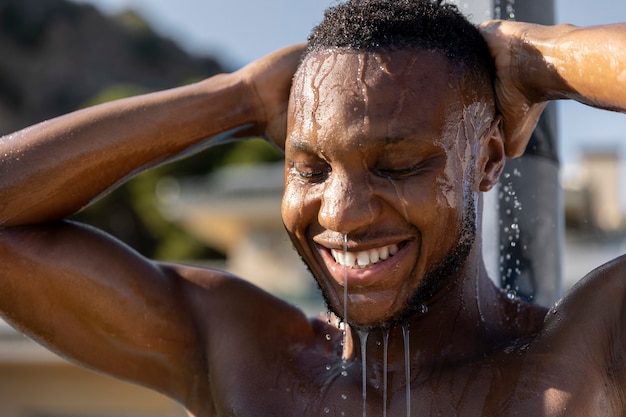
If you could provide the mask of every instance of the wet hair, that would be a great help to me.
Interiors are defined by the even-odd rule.
[[[493,63],[486,44],[476,26],[469,21],[454,5],[434,0],[349,0],[327,9],[321,23],[313,29],[308,39],[307,53],[338,48],[371,51],[383,49],[392,50],[410,49],[439,51],[476,81],[487,78],[490,85],[494,78]]]

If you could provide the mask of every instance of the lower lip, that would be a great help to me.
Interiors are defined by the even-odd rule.
[[[389,279],[397,269],[397,265],[408,249],[409,244],[404,244],[396,254],[383,261],[380,261],[366,268],[347,268],[341,265],[336,262],[328,249],[320,247],[319,250],[326,265],[332,277],[339,285],[343,286],[346,284],[350,287],[367,287],[383,283]]]

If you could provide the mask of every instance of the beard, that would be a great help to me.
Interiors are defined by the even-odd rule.
[[[423,314],[423,305],[448,283],[458,278],[457,274],[463,267],[473,247],[476,237],[476,213],[474,200],[468,197],[464,213],[462,227],[459,232],[459,237],[455,246],[448,252],[444,258],[429,271],[424,276],[419,286],[414,290],[412,294],[405,302],[400,311],[384,322],[377,327],[388,328],[406,323],[417,314]]]
[[[411,318],[418,314],[423,314],[422,309],[425,304],[436,293],[452,280],[457,279],[456,275],[464,265],[473,247],[476,237],[477,228],[476,223],[476,206],[473,198],[466,196],[462,224],[455,246],[449,250],[445,257],[432,268],[426,272],[420,284],[397,312],[390,317],[374,325],[365,326],[354,323],[349,323],[354,329],[370,331],[376,329],[389,329],[409,322]],[[336,316],[343,318],[343,311],[338,311],[330,301],[330,297],[327,290],[315,279],[327,309]]]

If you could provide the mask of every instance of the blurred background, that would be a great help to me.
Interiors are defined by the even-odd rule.
[[[311,28],[321,19],[323,10],[334,2],[327,0],[231,0],[227,2],[207,0],[0,0],[0,135],[70,111],[117,98],[187,84],[224,71],[231,71],[280,47],[304,41]],[[78,215],[75,219],[93,224],[120,238],[148,257],[197,264],[229,270],[296,304],[313,315],[324,310],[313,283],[288,241],[278,213],[283,181],[281,155],[260,139],[226,146],[142,174]],[[625,251],[624,228],[625,197],[622,186],[626,174],[623,163],[626,123],[624,115],[590,109],[573,102],[560,102],[557,106],[563,211],[566,233],[563,252],[563,281],[565,290],[593,268]],[[155,393],[84,370],[46,351],[0,321],[0,417],[170,417],[187,415],[179,406]],[[626,3],[621,0],[555,0],[556,22],[589,25],[626,21]]]

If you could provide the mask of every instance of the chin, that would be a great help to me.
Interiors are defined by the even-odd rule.
[[[343,321],[347,312],[348,321],[347,321],[352,328],[363,330],[384,329],[392,327],[400,323],[407,300],[403,303],[397,299],[398,291],[391,293],[377,292],[374,294],[348,293],[348,308],[346,313],[344,309],[342,288],[337,289],[333,286],[330,290],[316,278],[316,282],[320,290],[328,310]]]
[[[462,277],[464,268],[474,246],[476,230],[470,217],[465,223],[462,236],[454,247],[448,251],[444,258],[433,267],[419,280],[419,284],[406,292],[396,287],[393,291],[353,292],[348,293],[349,304],[347,314],[349,323],[353,328],[366,330],[377,329],[387,329],[405,324],[425,314],[429,310],[429,305],[437,294],[452,286]],[[343,287],[338,287],[327,283],[333,280],[328,277],[321,277],[327,281],[320,281],[320,277],[316,276],[316,282],[322,294],[329,311],[333,312],[337,317],[344,318],[344,313]],[[409,294],[405,297],[399,300],[399,294]]]

